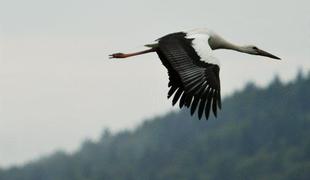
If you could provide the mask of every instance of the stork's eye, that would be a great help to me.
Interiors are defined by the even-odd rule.
[[[254,50],[258,50],[258,48],[254,46],[253,48]]]

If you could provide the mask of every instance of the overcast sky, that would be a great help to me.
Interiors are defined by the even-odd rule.
[[[176,0],[127,0],[55,0],[51,1],[33,0],[13,0],[7,1],[1,0],[0,5],[0,166],[5,167],[25,162],[60,149],[73,152],[85,138],[97,139],[105,126],[116,132],[125,128],[132,128],[145,119],[160,115],[171,110],[171,102],[166,99],[168,78],[166,72],[155,53],[131,59],[113,61],[108,59],[108,54],[118,51],[139,50],[146,44],[168,33],[200,27],[208,27],[234,43],[253,44],[282,58],[281,62],[270,59],[242,54],[230,51],[220,51],[216,53],[221,61],[222,93],[227,95],[244,86],[246,82],[253,81],[262,86],[268,84],[275,74],[279,74],[283,81],[291,80],[295,75],[298,68],[310,70],[310,0],[289,1],[275,0],[258,0],[219,1],[199,0],[184,1]]]

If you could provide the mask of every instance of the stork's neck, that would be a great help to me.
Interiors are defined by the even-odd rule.
[[[236,51],[244,53],[246,53],[250,54],[252,52],[250,52],[248,47],[246,46],[240,46],[229,42],[225,40],[222,40],[221,45],[219,48],[220,49],[227,49]]]
[[[226,43],[223,47],[223,49],[228,49],[237,51],[245,53],[248,53],[247,48],[245,46],[241,46],[234,44],[230,43]]]
[[[227,41],[223,38],[214,32],[208,29],[204,28],[198,28],[200,29],[196,29],[186,32],[188,37],[192,36],[196,37],[194,36],[200,37],[200,35],[205,35],[209,36],[208,42],[210,46],[213,50],[220,49],[227,49],[251,54],[251,52],[247,46],[240,46]]]

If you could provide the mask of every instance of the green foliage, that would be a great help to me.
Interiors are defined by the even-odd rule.
[[[230,179],[272,179],[303,180],[310,179],[310,78],[298,77],[295,82],[283,85],[277,77],[267,89],[260,89],[251,83],[243,90],[224,100],[222,111],[219,118],[206,121],[200,121],[190,116],[188,111],[182,111],[178,113],[170,113],[165,116],[146,121],[133,131],[124,131],[117,134],[112,134],[106,129],[99,142],[85,141],[80,150],[72,155],[58,152],[53,155],[23,166],[0,171],[0,180],[82,180],[139,180],[176,179],[181,180]]]

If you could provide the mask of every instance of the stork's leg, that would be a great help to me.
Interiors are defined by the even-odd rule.
[[[113,58],[125,58],[139,55],[148,53],[153,52],[157,51],[156,50],[155,48],[152,48],[150,49],[138,52],[132,53],[126,53],[128,54],[122,53],[116,53],[109,55],[110,59]]]

